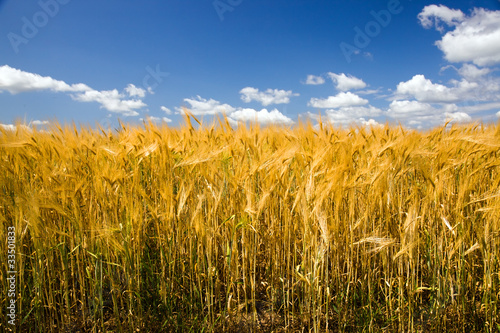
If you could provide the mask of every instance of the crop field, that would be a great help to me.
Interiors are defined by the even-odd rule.
[[[224,117],[209,125],[199,125],[189,115],[181,128],[160,127],[148,122],[141,126],[122,125],[115,130],[56,125],[46,132],[17,125],[17,130],[0,130],[0,259],[2,263],[0,301],[2,312],[0,331],[41,332],[497,332],[500,328],[500,124],[445,126],[427,131],[410,130],[399,126],[337,128],[323,124],[302,123],[292,128],[254,125],[231,128]],[[8,324],[9,284],[7,273],[9,230],[15,230],[15,328]]]

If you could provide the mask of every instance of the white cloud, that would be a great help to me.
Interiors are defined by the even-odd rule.
[[[446,112],[445,114],[446,120],[452,123],[466,123],[471,121],[472,119],[467,113],[463,112],[458,112],[450,113]]]
[[[213,99],[206,100],[198,95],[196,99],[183,99],[191,106],[187,108],[192,115],[213,115],[225,113],[230,123],[235,126],[239,123],[237,122],[257,121],[262,124],[269,124],[273,123],[286,125],[293,124],[292,120],[284,115],[276,109],[269,112],[266,108],[259,111],[251,108],[236,108],[230,105],[221,103]],[[176,107],[176,110],[180,113],[184,113],[183,108]]]
[[[6,131],[15,131],[17,128],[17,126],[12,124],[4,124],[0,123],[0,128],[1,128]]]
[[[235,108],[227,104],[222,104],[218,101],[212,99],[208,100],[201,97],[197,95],[196,99],[189,98],[185,98],[184,101],[190,105],[188,108],[190,112],[194,115],[212,115],[225,113],[228,114],[234,111]],[[177,111],[182,114],[184,113],[183,108],[176,108]]]
[[[7,65],[0,66],[0,91],[5,90],[13,94],[24,92],[35,91],[50,90],[56,92],[82,92],[91,90],[91,88],[84,84],[77,84],[69,85],[62,81],[56,80],[48,76],[44,77],[37,74],[22,71],[11,67]]]
[[[394,101],[390,104],[387,115],[395,120],[405,123],[412,127],[422,128],[426,127],[429,128],[434,126],[441,125],[448,121],[456,123],[462,123],[471,121],[472,118],[461,108],[454,104],[447,104],[438,108],[430,104],[416,101],[400,100],[402,101]]]
[[[144,98],[146,94],[146,92],[144,89],[136,87],[135,85],[131,84],[129,84],[125,89],[125,90],[129,95],[131,97],[137,97]]]
[[[172,113],[172,111],[168,108],[164,106],[162,106],[160,107],[162,111],[164,111],[167,115],[171,115]]]
[[[101,107],[107,109],[108,111],[120,113],[125,116],[134,116],[139,114],[135,110],[147,106],[141,99],[127,99],[126,95],[118,92],[116,89],[107,91],[97,91],[82,83],[69,85],[63,81],[57,80],[47,76],[44,77],[37,74],[27,72],[5,65],[0,67],[0,92],[4,90],[14,94],[25,92],[49,90],[55,92],[67,92],[75,100],[81,102],[97,102],[101,104]],[[145,91],[131,84],[124,89],[131,96],[145,97]]]
[[[497,109],[500,108],[500,102],[488,102],[486,103],[482,103],[474,105],[464,106],[461,107],[460,110],[467,113],[473,113],[485,111],[492,111]]]
[[[306,80],[305,84],[310,85],[320,85],[325,83],[325,79],[324,78],[320,76],[308,75]]]
[[[142,118],[138,119],[141,121],[145,121],[143,120],[149,121],[155,123],[159,123],[163,122],[168,123],[172,122],[172,120],[166,117],[161,117],[163,118],[151,116],[147,116],[146,119]]]
[[[134,109],[139,109],[148,106],[141,100],[134,99],[132,100],[126,100],[124,95],[120,93],[115,89],[114,90],[104,91],[98,91],[94,90],[86,91],[83,93],[72,95],[71,96],[74,100],[82,102],[98,102],[102,107],[109,111],[113,112],[120,113],[125,116],[136,116],[139,114]]]
[[[373,106],[369,105],[370,106],[354,106],[342,107],[337,110],[327,110],[327,113],[330,113],[334,112],[341,113],[349,117],[356,118],[367,117],[365,116],[373,117],[378,116],[382,114],[382,110]]]
[[[443,27],[439,25],[439,22],[442,21],[448,25],[456,25],[463,21],[465,17],[464,13],[460,10],[454,10],[447,7],[443,5],[430,5],[423,8],[422,13],[419,13],[418,17],[422,26],[427,29],[428,29],[435,25],[437,30],[443,31]]]
[[[460,81],[453,79],[448,82],[452,85],[447,88],[441,88],[443,91],[446,90],[448,94],[455,97],[457,101],[471,102],[500,100],[500,78],[493,75],[494,70],[487,68],[479,68],[472,64],[463,64],[460,68],[450,65],[441,68],[440,73],[449,68],[454,68],[462,78]]]
[[[310,106],[318,108],[334,108],[364,105],[368,103],[368,100],[362,98],[357,95],[350,92],[341,92],[334,96],[330,96],[326,99],[311,98],[308,104]]]
[[[371,61],[373,60],[373,54],[369,52],[363,52],[363,56],[367,59]]]
[[[274,89],[268,89],[264,92],[259,91],[257,88],[249,87],[244,87],[240,92],[242,101],[247,103],[253,100],[260,102],[264,106],[272,104],[288,104],[290,101],[290,97],[298,96],[300,95],[292,92],[293,91],[289,91]]]
[[[426,79],[424,75],[416,75],[408,81],[399,83],[397,87],[396,95],[398,99],[410,96],[421,102],[442,103],[447,103],[459,101],[465,97],[464,94],[470,92],[473,88],[477,87],[477,83],[471,83],[465,80],[459,81],[454,81],[457,87],[450,88],[440,84],[434,84],[431,80]]]
[[[496,114],[497,117],[500,118],[500,112],[499,110]]]
[[[364,118],[360,118],[360,121],[363,126],[371,126],[375,127],[376,126],[384,126],[373,119],[369,119],[367,122]]]
[[[348,106],[346,107],[341,107],[337,109],[327,109],[325,112],[326,116],[321,119],[324,121],[329,122],[336,126],[336,125],[347,126],[354,124],[367,125],[377,125],[378,123],[370,117],[375,117],[380,115],[383,113],[382,110],[372,106]],[[319,116],[309,112],[308,115],[312,118],[318,120]],[[366,118],[370,118],[367,122]]]
[[[35,126],[40,126],[47,125],[51,122],[47,121],[45,121],[35,120],[30,123]]]
[[[491,11],[481,8],[475,8],[469,16],[465,16],[460,10],[452,10],[444,6],[426,6],[423,11],[419,14],[419,18],[423,26],[427,28],[432,27],[434,24],[439,31],[443,30],[438,21],[442,21],[448,25],[455,28],[451,31],[447,32],[436,44],[443,53],[446,59],[451,62],[472,62],[479,66],[487,66],[500,63],[500,19],[500,11]]]
[[[426,103],[422,103],[417,101],[401,100],[391,102],[388,112],[389,116],[396,119],[403,119],[422,116],[427,116],[433,114],[435,110],[431,105]]]
[[[289,118],[284,115],[276,109],[269,112],[266,108],[259,111],[254,109],[246,108],[242,108],[235,111],[229,115],[229,118],[237,122],[252,122],[256,121],[262,124],[276,124],[291,125],[295,122]]]
[[[354,89],[361,89],[367,87],[366,83],[362,80],[353,76],[344,74],[345,73],[338,74],[329,72],[328,74],[332,81],[336,83],[336,88],[341,91],[346,91]]]
[[[486,75],[490,73],[492,71],[488,68],[479,68],[472,64],[463,64],[461,68],[459,70],[458,68],[458,73],[465,79],[469,81],[477,81],[481,79]]]
[[[4,124],[0,123],[0,128],[6,131],[15,131],[19,128],[16,125],[12,124]],[[31,127],[27,126],[23,124],[21,124],[20,127],[21,128],[25,130],[30,132],[32,131]]]
[[[370,89],[357,91],[356,94],[361,95],[366,95],[379,94],[381,92],[381,88],[377,88],[379,89]]]

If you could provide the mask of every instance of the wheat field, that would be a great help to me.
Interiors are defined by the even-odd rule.
[[[411,130],[398,126],[337,128],[324,124],[301,123],[293,128],[251,125],[231,128],[224,117],[207,126],[188,116],[183,127],[171,128],[150,123],[139,126],[121,124],[117,130],[54,124],[47,132],[17,125],[17,131],[0,130],[0,245],[0,261],[7,263],[7,231],[10,226],[16,227],[17,311],[16,327],[6,324],[7,292],[6,269],[1,270],[2,331],[47,332],[497,332],[500,328],[499,289],[500,221],[500,124],[445,126],[426,131]]]

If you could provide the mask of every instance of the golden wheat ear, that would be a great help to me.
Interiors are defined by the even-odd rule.
[[[153,123],[130,125],[120,121],[117,130],[78,127],[53,122],[47,131],[36,131],[21,123],[0,129],[0,239],[0,262],[16,264],[15,287],[6,281],[1,305],[16,304],[19,331],[149,331],[153,332],[328,331],[460,331],[483,332],[500,325],[499,263],[500,253],[500,125],[477,125],[442,127],[423,132],[396,126],[338,128],[325,121],[321,128],[309,121],[293,128],[273,126],[232,126],[231,117],[217,116],[218,127],[207,128],[186,109],[182,109],[186,122],[181,128],[158,127]],[[193,127],[191,116],[200,126]]]

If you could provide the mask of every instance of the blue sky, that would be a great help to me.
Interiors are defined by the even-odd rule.
[[[338,126],[396,123],[415,128],[429,128],[450,122],[496,122],[500,114],[500,0],[452,1],[385,0],[381,1],[262,0],[237,0],[103,1],[51,0],[29,1],[0,0],[0,123],[9,127],[18,120],[38,126],[51,122],[112,126],[119,120],[138,124],[144,119],[175,126],[182,124],[183,106],[207,123],[224,112],[233,124],[249,121],[292,125],[305,118],[316,119],[321,111],[322,119]]]

